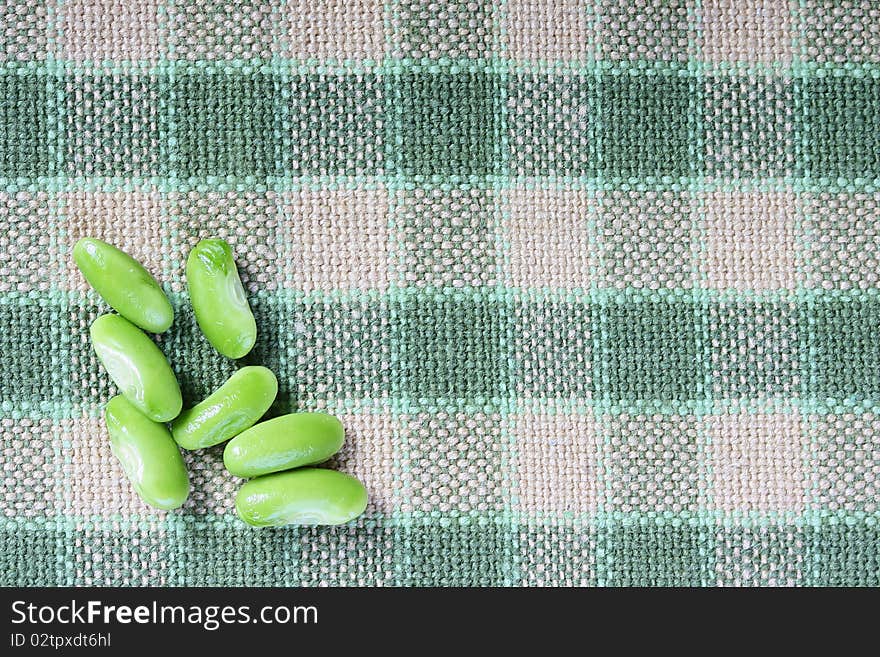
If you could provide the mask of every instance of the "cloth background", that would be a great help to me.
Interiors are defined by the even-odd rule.
[[[0,0],[0,427],[0,583],[28,585],[879,585],[877,496],[880,465],[880,234],[880,12],[875,1],[625,0],[388,1]],[[182,272],[188,249],[203,236],[232,242],[261,334],[248,362],[268,365],[281,381],[275,412],[318,409],[341,415],[349,436],[334,465],[364,479],[372,498],[366,515],[348,527],[254,530],[237,521],[231,503],[240,482],[222,469],[221,448],[187,455],[194,492],[183,510],[164,514],[140,504],[111,455],[100,411],[114,391],[89,346],[87,327],[106,307],[71,266],[71,245],[85,234],[110,240],[143,261],[165,285],[177,309],[175,326],[159,339],[191,404],[220,384],[237,366],[213,352],[193,323]]]

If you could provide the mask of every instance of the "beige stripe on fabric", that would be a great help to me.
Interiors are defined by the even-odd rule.
[[[500,413],[453,413],[441,411],[436,413],[424,413],[395,416],[395,435],[400,445],[400,479],[402,494],[401,511],[480,512],[498,511],[505,507],[509,482],[505,479],[508,475],[504,463],[507,457],[507,444],[502,438],[503,422]]]
[[[719,63],[739,61],[770,64],[775,62],[790,63],[793,52],[795,34],[793,30],[791,18],[798,8],[798,3],[794,0],[702,0],[703,49],[704,59]]]
[[[48,42],[55,36],[50,24],[48,7],[49,3],[44,0],[4,0],[0,5],[0,34],[3,38],[0,42],[0,61],[21,61],[46,60]]]
[[[382,60],[386,52],[385,23],[385,3],[381,0],[346,0],[342,2],[316,4],[315,0],[291,0],[284,5],[280,33],[281,51],[283,56],[299,59],[367,59]]]
[[[169,29],[167,40],[173,47],[172,58],[191,61],[245,59],[257,58],[270,59],[278,50],[277,28],[281,3],[246,0],[225,0],[219,3],[208,0],[195,2],[168,2],[164,9],[168,16]]]
[[[743,412],[739,414],[712,416],[705,419],[705,427],[711,440],[710,461],[712,476],[712,494],[715,507],[724,511],[799,512],[805,508],[807,496],[807,477],[804,471],[804,464],[808,457],[806,439],[798,414],[752,414]]]
[[[279,200],[275,192],[211,192],[170,193],[164,202],[172,219],[169,252],[169,271],[167,281],[175,292],[185,292],[185,264],[190,251],[202,239],[224,239],[232,248],[239,274],[245,287],[251,293],[277,289],[281,262],[281,249],[279,245],[280,215]]]
[[[58,14],[59,34],[56,46],[61,57],[75,61],[112,59],[117,60],[157,60],[160,54],[159,0],[152,0],[70,0],[59,4]]]
[[[134,515],[164,517],[166,512],[154,509],[141,501],[128,480],[121,465],[111,452],[108,432],[102,417],[86,417],[62,421],[62,425],[65,454],[63,469],[65,485],[65,514],[81,518],[91,518],[95,517],[107,519],[117,516],[130,517]]]
[[[701,431],[699,418],[693,415],[634,415],[603,415],[602,423],[605,475],[606,507],[626,513],[667,511],[696,513],[707,506],[706,492],[709,477],[706,454],[706,439]]]
[[[520,60],[577,61],[591,57],[596,38],[591,29],[592,17],[588,0],[511,0],[507,4],[507,23],[508,55]]]
[[[346,436],[344,445],[340,451],[326,466],[351,474],[361,480],[367,489],[369,498],[367,510],[368,515],[392,513],[399,504],[400,490],[399,468],[395,463],[394,428],[391,412],[344,414],[338,416],[345,429]]]
[[[815,465],[811,478],[811,508],[818,510],[877,512],[880,499],[880,417],[873,413],[859,414],[845,413],[840,415],[810,416],[806,418],[811,451]]]
[[[223,454],[224,444],[206,449],[193,451],[183,450],[183,455],[190,478],[191,489],[190,496],[183,509],[193,514],[215,514],[219,516],[235,513],[235,495],[245,480],[234,476],[225,469],[223,462]]]
[[[709,287],[722,289],[757,290],[792,289],[802,280],[798,265],[799,255],[796,250],[798,242],[799,203],[795,194],[787,192],[710,192],[703,199],[705,254],[700,262]]]
[[[523,413],[510,418],[516,455],[516,479],[520,511],[529,514],[579,514],[595,512],[602,493],[598,490],[601,452],[601,439],[593,414],[541,414]]]
[[[395,277],[399,285],[415,287],[471,287],[496,285],[498,273],[498,199],[492,191],[475,189],[429,190],[415,189],[396,194],[393,200],[393,222],[395,229],[392,239],[396,247],[392,260]]]
[[[56,448],[59,443],[60,428],[48,419],[35,419],[26,418],[19,420],[4,418],[0,420],[0,433],[3,437],[3,457],[0,461],[0,515],[10,518],[19,517],[29,518],[54,516],[59,510],[57,501],[61,493],[61,482],[55,477],[59,469]]]
[[[598,36],[601,46],[598,54],[600,59],[623,60],[655,60],[675,62],[685,62],[698,56],[697,23],[693,0],[603,0],[597,14]]]
[[[328,190],[292,192],[284,196],[284,241],[287,251],[281,263],[283,280],[286,287],[304,291],[348,289],[385,291],[390,283],[388,260],[388,198],[385,189],[372,190]]]
[[[699,234],[694,197],[689,193],[668,190],[662,191],[610,191],[597,194],[598,211],[596,224],[595,249],[598,262],[597,278],[599,287],[657,289],[688,289],[695,285],[695,274],[699,260]]]
[[[142,263],[151,274],[160,282],[164,281],[163,272],[167,265],[166,260],[169,256],[170,229],[163,214],[162,199],[158,193],[119,192],[107,193],[78,192],[63,194],[59,201],[63,224],[62,237],[59,247],[63,285],[67,289],[85,293],[90,287],[73,262],[72,249],[76,242],[83,237],[91,237],[101,239],[121,249]]]
[[[880,194],[859,193],[851,194],[810,193],[805,195],[803,200],[805,221],[810,237],[805,258],[805,286],[844,290],[877,288],[880,281]]]
[[[589,248],[588,224],[596,211],[595,202],[584,190],[536,190],[510,190],[505,197],[503,236],[509,247],[506,259],[509,285],[516,287],[586,288],[590,287],[590,272],[593,265],[593,250]]]
[[[0,193],[0,224],[4,227],[0,234],[0,293],[11,292],[46,291],[51,288],[51,272],[55,267],[53,247],[57,248],[55,235],[47,230],[54,208],[48,194],[41,192],[34,194],[26,192]]]
[[[802,0],[798,3],[800,17],[801,29],[803,33],[802,44],[805,57],[820,64],[829,63],[841,64],[848,63],[880,63],[880,6],[876,0]]]

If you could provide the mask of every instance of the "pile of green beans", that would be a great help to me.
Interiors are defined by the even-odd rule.
[[[227,442],[223,457],[225,466],[232,475],[250,479],[238,491],[235,502],[238,515],[248,524],[259,527],[289,525],[333,525],[347,523],[365,512],[368,494],[362,483],[350,475],[314,466],[324,462],[341,450],[345,436],[340,420],[326,413],[293,413],[260,422],[277,397],[278,385],[275,375],[265,366],[242,366],[224,384],[196,406],[183,411],[181,391],[172,368],[158,346],[144,331],[161,334],[172,326],[175,312],[157,280],[134,258],[110,244],[94,238],[81,238],[73,248],[73,259],[87,281],[118,314],[102,314],[89,328],[94,351],[120,393],[106,404],[104,415],[113,454],[118,458],[136,493],[149,505],[166,511],[182,507],[190,493],[190,480],[180,449],[197,450]],[[256,324],[235,264],[231,247],[221,239],[203,239],[192,249],[186,262],[186,279],[195,317],[203,335],[218,352],[230,359],[240,359],[251,351],[257,338]]]

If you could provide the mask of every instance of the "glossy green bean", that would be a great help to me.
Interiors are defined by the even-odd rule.
[[[188,473],[178,447],[165,425],[153,421],[144,415],[122,396],[116,396],[109,401],[105,408],[105,420],[109,433],[112,453],[120,460],[125,472],[139,496],[148,504],[156,508],[168,510],[180,507],[188,498],[190,487]]]
[[[174,314],[170,302],[153,276],[138,262],[126,253],[114,246],[96,238],[81,238],[73,248],[74,261],[88,282],[112,308],[135,325],[153,333],[162,333],[172,325]]]
[[[182,407],[182,398],[177,380],[167,360],[154,342],[143,332],[121,316],[108,314],[96,319],[90,327],[90,335],[94,350],[122,395],[150,419],[159,422],[170,421],[178,415]]]
[[[233,257],[232,249],[225,241],[218,239],[206,239],[199,242],[189,254],[186,265],[186,277],[192,305],[199,327],[210,343],[224,356],[235,359],[241,358],[251,350],[256,340],[256,322],[247,300]]]
[[[176,442],[182,447],[189,450],[204,448],[229,440],[254,424],[265,414],[275,399],[277,392],[277,379],[269,369],[261,366],[248,366],[238,370],[219,388],[202,402],[180,414],[172,424],[172,434]]]
[[[228,471],[240,477],[254,477],[307,465],[315,465],[326,460],[340,449],[344,441],[344,428],[336,417],[322,413],[294,413],[285,415],[254,425],[231,440],[224,449],[224,463]]]
[[[244,484],[237,494],[235,504],[238,515],[248,524],[260,527],[294,524],[303,525],[334,525],[347,523],[364,512],[368,500],[367,491],[359,480],[349,475],[328,469],[303,468],[296,470],[276,473],[250,480]]]

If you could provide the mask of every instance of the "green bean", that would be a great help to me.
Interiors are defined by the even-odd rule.
[[[238,515],[248,524],[259,527],[291,524],[306,525],[334,525],[346,523],[363,513],[367,504],[367,493],[362,483],[352,476],[328,469],[304,468],[268,475],[250,480],[244,484],[237,494],[235,504]]]
[[[235,475],[243,477],[254,477],[307,465],[315,465],[326,460],[340,449],[344,440],[344,428],[336,417],[322,413],[295,413],[278,417],[255,425],[232,439],[224,449],[224,463],[228,471]]]
[[[141,264],[121,250],[103,241],[93,238],[81,238],[73,248],[74,261],[88,282],[104,299],[118,313],[140,328],[155,333],[162,333],[171,326],[174,315],[172,306],[157,282]]]
[[[165,425],[153,421],[144,415],[122,396],[115,396],[106,405],[104,415],[110,438],[112,452],[119,460],[138,495],[149,505],[159,509],[171,510],[183,505],[189,494],[190,487],[188,474],[179,449]]]
[[[248,366],[238,370],[219,388],[202,402],[180,414],[172,424],[172,434],[176,442],[185,449],[192,450],[213,446],[234,437],[257,422],[268,410],[277,395],[277,379],[269,369],[261,366]]]
[[[199,242],[190,253],[186,265],[186,278],[193,308],[199,327],[210,343],[224,356],[235,359],[241,358],[251,350],[256,340],[256,322],[247,300],[233,257],[231,248],[225,241],[218,239],[206,239]]]
[[[168,361],[156,345],[147,335],[121,316],[108,314],[96,319],[90,327],[90,332],[93,348],[122,395],[149,418],[157,422],[170,421],[178,415],[182,407],[182,398],[178,383]]]

